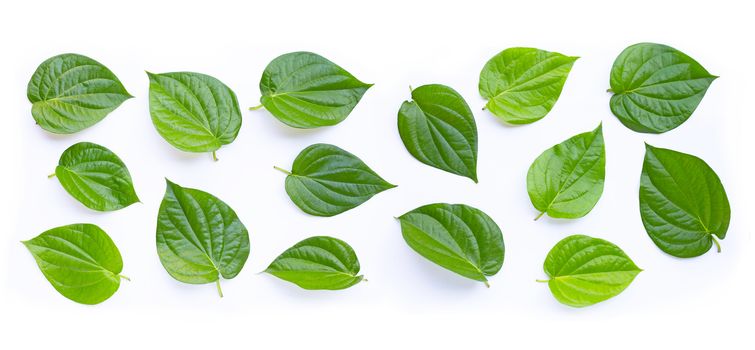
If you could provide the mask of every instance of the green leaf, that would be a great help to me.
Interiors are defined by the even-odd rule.
[[[185,72],[158,74],[147,73],[150,81],[149,103],[152,122],[161,136],[169,143],[180,150],[188,152],[214,152],[224,145],[232,143],[238,135],[242,121],[237,99],[233,91],[220,81],[210,76],[198,73]]]
[[[122,259],[119,251],[109,236],[98,226],[91,224],[73,224],[51,229],[30,240],[22,242],[31,253],[45,277],[59,293],[69,299],[79,303],[92,305],[100,303],[111,297],[119,288],[121,278],[128,279],[120,274],[123,267]]]
[[[481,96],[488,100],[485,108],[502,120],[511,124],[527,124],[532,123],[544,117],[552,108],[560,96],[563,86],[574,63],[579,58],[566,56],[559,53],[546,51],[533,48],[509,48],[499,53],[487,62],[480,74],[479,89]]]
[[[300,209],[309,214],[319,216],[333,216],[354,208],[365,202],[375,195],[388,189],[396,187],[383,179],[371,169],[360,159],[354,155],[333,145],[325,144],[314,144],[301,151],[294,161],[291,172],[276,168],[288,174],[285,181],[286,191],[291,199]]]
[[[546,213],[553,218],[577,218],[585,216],[595,206],[603,191],[605,175],[605,149],[601,124],[595,130],[574,136],[542,153],[533,163],[530,167],[527,176],[527,190],[531,201],[536,209],[542,212],[536,219]]]
[[[487,215],[478,209],[466,205],[438,203],[423,206],[406,213],[398,218],[401,224],[403,237],[409,246],[422,256],[444,268],[471,279],[487,283],[487,277],[495,275],[501,268],[504,260],[504,244],[502,234],[496,223]]]
[[[412,101],[405,101],[400,108],[398,115],[398,129],[403,142],[409,152],[418,160],[433,167],[455,174],[467,177],[477,182],[477,175],[476,171],[478,138],[476,124],[471,110],[461,95],[450,87],[437,84],[422,86],[412,91]]]
[[[345,242],[335,238],[323,236],[317,236],[305,239],[285,251],[274,260],[265,271],[279,278],[293,283],[304,289],[315,290],[338,290],[350,287],[363,280],[363,276],[359,275],[360,265],[356,255],[352,248]]]
[[[159,210],[157,229],[157,250],[162,264],[170,275],[181,282],[196,284],[216,282],[221,297],[219,278],[221,276],[226,279],[234,278],[242,269],[248,257],[250,249],[248,232],[235,213],[229,206],[211,194],[196,189],[184,188],[167,180],[167,188]]]
[[[70,195],[90,209],[101,211],[114,211],[128,206],[139,201],[134,189],[132,179],[126,166],[117,155],[105,147],[90,142],[80,142],[70,147],[64,151],[55,170],[55,174],[63,187]]]
[[[710,85],[717,77],[709,73],[695,60],[683,53],[669,46],[651,43],[640,43],[628,47],[618,56],[613,65],[610,80],[611,90],[614,94],[610,101],[610,107],[613,113],[626,126],[634,131],[648,133],[661,133],[674,129],[686,121],[698,106]]]
[[[44,61],[36,70],[28,84],[27,91],[27,96],[32,105],[32,115],[38,125],[48,132],[59,134],[71,134],[87,128],[97,123],[118,107],[126,100],[132,97],[113,73],[107,68],[98,62],[85,56],[69,53],[55,56]]]
[[[708,251],[715,242],[720,253],[720,245],[714,236],[724,240],[728,228],[731,214],[729,202],[723,186],[717,174],[701,159],[691,155],[667,149],[657,148],[646,144],[646,150],[640,184],[640,212],[645,229],[652,240],[662,251],[677,257],[686,258],[699,256]]]
[[[262,95],[260,100],[263,106],[279,120],[292,127],[299,128],[313,128],[338,124],[348,116],[367,90],[373,84],[367,84],[360,81],[345,70],[323,57],[309,52],[294,52],[279,56],[269,63],[264,71],[259,85]]]
[[[547,282],[554,297],[563,304],[574,307],[583,307],[595,304],[611,298],[621,293],[634,279],[642,270],[617,246],[607,241],[583,235],[573,235],[563,239],[554,246],[548,254],[544,263],[545,273],[551,278]]]

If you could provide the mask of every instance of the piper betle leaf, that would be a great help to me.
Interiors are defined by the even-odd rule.
[[[356,156],[336,146],[327,144],[314,144],[301,151],[294,161],[291,172],[275,167],[288,174],[285,181],[285,189],[290,198],[302,211],[315,216],[333,216],[354,208],[365,202],[378,193],[396,187],[383,179]]]
[[[642,270],[617,246],[607,241],[583,235],[573,235],[563,239],[554,246],[548,254],[544,263],[545,273],[549,276],[548,285],[554,297],[563,304],[574,307],[583,307],[595,304],[611,298],[621,293],[634,279]]]
[[[219,278],[230,279],[235,277],[242,269],[249,255],[250,249],[248,232],[232,208],[211,194],[196,189],[184,188],[167,180],[167,185],[165,194],[159,210],[156,239],[158,255],[162,264],[169,274],[178,281],[194,284],[202,284],[216,282],[221,297]]]
[[[59,293],[69,299],[79,303],[92,305],[100,303],[111,297],[119,288],[121,278],[126,278],[120,274],[123,267],[122,259],[119,251],[109,236],[98,226],[91,224],[73,224],[51,229],[30,240],[23,242],[34,258],[45,277]]]
[[[345,242],[335,238],[324,236],[316,236],[305,239],[285,251],[274,260],[265,271],[279,278],[293,283],[304,289],[313,290],[338,290],[350,287],[362,281],[364,276],[358,274],[360,270],[360,265],[354,250]]]
[[[261,104],[280,121],[292,127],[299,128],[314,128],[338,124],[347,117],[365,93],[373,85],[361,82],[344,69],[323,57],[309,52],[294,52],[279,56],[269,63],[263,73],[259,86],[262,95],[260,99]]]
[[[502,233],[497,224],[487,215],[478,209],[466,205],[438,203],[423,206],[406,213],[398,218],[400,222],[403,236],[408,245],[420,255],[444,268],[471,279],[488,283],[486,278],[496,274],[502,267],[505,251]]]
[[[711,74],[691,57],[669,46],[651,43],[640,43],[628,47],[616,58],[611,71],[610,84],[613,95],[610,100],[610,107],[614,115],[626,126],[634,131],[648,133],[661,133],[674,129],[686,121],[693,113],[701,101],[710,85],[718,77]]]
[[[604,187],[605,171],[605,149],[601,124],[595,130],[574,136],[542,153],[533,163],[530,167],[527,176],[527,190],[534,207],[542,213],[536,219],[546,213],[551,217],[558,218],[581,218],[591,211],[601,196]]]
[[[467,177],[477,182],[477,175],[476,171],[478,138],[476,125],[472,111],[459,93],[447,86],[436,84],[422,86],[412,90],[412,101],[405,101],[400,108],[398,115],[398,127],[401,138],[408,151],[418,160],[433,167],[455,174]]]
[[[55,170],[55,175],[63,187],[69,194],[88,208],[99,211],[114,211],[128,206],[139,201],[134,189],[133,183],[129,172],[126,166],[116,154],[103,146],[87,142],[81,142],[73,145],[64,151]]]
[[[500,119],[511,124],[529,124],[543,118],[551,110],[561,94],[565,82],[574,63],[578,58],[533,48],[524,48],[518,47],[504,50],[489,60],[480,73],[479,91],[483,98],[488,100],[485,108]]]
[[[242,120],[236,95],[230,88],[215,78],[204,74],[189,72],[176,72],[159,74],[147,73],[150,81],[149,100],[152,121],[159,134],[169,143],[180,150],[188,152],[215,152],[222,146],[232,143],[238,135]]]
[[[37,68],[28,84],[27,91],[27,96],[32,105],[32,115],[38,125],[47,131],[58,134],[71,134],[87,128],[97,123],[118,107],[126,100],[132,98],[117,77],[107,68],[95,60],[82,55],[69,53],[55,56],[46,60]]]
[[[661,250],[671,255],[682,258],[696,257],[708,251],[714,242],[720,253],[720,246],[715,237],[725,239],[731,215],[729,202],[723,186],[717,174],[700,158],[687,154],[667,149],[657,148],[646,144],[646,150],[640,182],[640,211],[644,227],[652,240]]]

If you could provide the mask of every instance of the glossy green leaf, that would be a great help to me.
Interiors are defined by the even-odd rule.
[[[70,147],[64,151],[55,170],[55,174],[66,191],[77,200],[90,209],[101,211],[112,211],[126,207],[139,201],[134,189],[132,180],[129,172],[125,165],[117,155],[105,147],[90,142],[80,142]]]
[[[119,251],[109,236],[98,226],[91,224],[73,224],[51,229],[30,240],[23,242],[34,258],[45,277],[58,292],[67,298],[79,303],[92,305],[100,303],[111,297],[119,288],[121,278],[126,278],[120,274],[123,267],[122,259]]]
[[[308,52],[294,52],[279,56],[269,63],[264,71],[259,85],[262,95],[260,101],[262,105],[280,121],[295,128],[313,128],[338,124],[348,116],[367,90],[372,84],[363,83],[348,72],[332,62],[321,56]]]
[[[642,270],[617,246],[607,241],[583,235],[572,235],[562,240],[555,245],[548,254],[544,263],[544,271],[550,278],[547,282],[554,297],[563,304],[574,307],[584,307],[604,301],[617,295],[627,288],[634,279]]]
[[[58,134],[68,134],[77,132],[96,124],[119,106],[126,100],[132,97],[113,73],[107,68],[98,62],[85,56],[70,53],[55,56],[46,60],[38,67],[28,84],[27,91],[27,96],[32,105],[32,114],[37,124],[45,130]]]
[[[188,152],[213,152],[234,141],[238,134],[242,121],[237,99],[235,93],[219,80],[204,74],[188,72],[177,72],[160,74],[147,73],[150,81],[149,103],[152,122],[161,136],[177,149]]]
[[[602,125],[591,132],[581,133],[543,152],[533,163],[530,167],[527,176],[527,189],[531,202],[541,213],[536,219],[546,213],[550,216],[556,218],[577,218],[585,216],[595,206],[603,191],[605,175],[605,150],[602,129]]]
[[[219,280],[220,276],[226,279],[234,278],[242,269],[248,257],[250,250],[248,232],[235,213],[229,206],[211,194],[196,189],[184,188],[167,180],[167,188],[159,210],[157,228],[157,250],[161,263],[170,275],[181,282],[196,284],[216,282],[221,296]]]
[[[578,58],[563,55],[559,53],[530,48],[517,47],[504,50],[495,56],[487,62],[480,74],[479,91],[483,98],[488,100],[485,108],[500,119],[511,124],[528,124],[543,118],[553,107],[560,95],[564,84],[574,63]]]
[[[350,287],[363,280],[363,276],[359,275],[360,265],[356,255],[352,248],[345,242],[335,238],[323,236],[317,236],[305,239],[285,251],[274,260],[265,271],[277,277],[295,284],[302,288],[312,290],[338,290]]]
[[[635,131],[647,133],[661,133],[674,129],[686,121],[698,106],[710,85],[717,77],[709,73],[696,61],[682,52],[665,45],[650,43],[640,43],[628,47],[618,56],[613,65],[610,80],[611,90],[614,94],[610,101],[610,107],[613,113],[626,126]]]
[[[398,127],[401,138],[408,151],[418,160],[433,167],[455,174],[467,177],[477,182],[477,175],[476,171],[478,138],[476,124],[471,110],[461,95],[450,87],[437,84],[420,86],[412,91],[412,101],[405,101],[400,108],[398,115]]]
[[[300,209],[309,214],[319,216],[333,216],[354,208],[365,202],[375,195],[381,192],[396,186],[387,182],[366,165],[363,161],[354,155],[338,147],[327,144],[314,144],[302,150],[295,160],[291,172],[275,167],[288,174],[285,181],[286,191],[291,199]]]
[[[505,249],[501,230],[490,217],[478,209],[466,205],[438,203],[423,206],[406,213],[398,218],[401,224],[403,237],[409,246],[422,256],[444,268],[471,279],[487,283],[487,278],[496,274],[502,267]]]
[[[676,257],[687,258],[702,255],[715,243],[720,253],[720,246],[715,236],[721,239],[725,238],[731,215],[729,202],[723,186],[717,174],[701,159],[691,155],[667,149],[653,147],[647,144],[640,184],[640,212],[645,229],[652,240],[661,250]]]

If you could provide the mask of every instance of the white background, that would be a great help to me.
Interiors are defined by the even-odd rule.
[[[308,348],[525,348],[555,346],[566,348],[631,348],[646,344],[656,348],[752,348],[753,302],[752,184],[753,10],[723,1],[635,1],[582,3],[571,1],[412,2],[312,1],[223,2],[219,1],[65,1],[4,3],[0,12],[1,68],[2,216],[0,229],[0,348],[131,349],[137,347],[278,349],[304,345]],[[660,252],[646,235],[639,216],[637,193],[645,142],[697,155],[707,161],[722,179],[731,201],[732,221],[721,252],[682,261]],[[213,285],[186,285],[172,279],[160,265],[154,245],[157,212],[167,177],[181,185],[208,190],[232,206],[250,231],[251,256],[238,278],[222,282],[226,297],[219,299]],[[695,114],[683,126],[662,135],[637,134],[622,126],[609,110],[608,78],[613,59],[628,45],[644,41],[664,43],[684,51],[721,78],[714,82]],[[264,110],[249,112],[245,108],[258,104],[260,75],[268,62],[280,54],[301,50],[314,51],[336,62],[365,82],[375,83],[347,120],[334,127],[300,131],[284,126]],[[191,71],[209,74],[229,85],[240,98],[244,121],[236,142],[219,150],[217,163],[208,154],[188,154],[175,150],[156,133],[148,113],[148,80],[145,72]],[[394,217],[423,204],[437,202],[466,203],[486,211],[503,229],[506,251],[505,263],[488,288],[437,267],[407,248]],[[36,66],[47,58],[66,51],[87,55],[110,67],[134,96],[100,123],[75,135],[54,136],[33,124],[25,87]],[[479,184],[420,164],[404,148],[396,129],[396,115],[410,88],[429,83],[445,83],[460,92],[474,110],[479,132]],[[55,293],[20,242],[50,228],[77,222],[97,223],[111,235],[124,256],[124,274],[131,277],[110,300],[93,307],[76,304]],[[484,104],[477,90],[478,74],[487,59],[513,45],[535,47],[581,57],[574,66],[558,103],[546,118],[530,125],[511,128],[480,109]],[[528,200],[525,185],[526,169],[541,151],[575,134],[594,129],[602,120],[606,139],[607,176],[604,194],[591,214],[579,220],[531,219],[538,214]],[[284,175],[271,169],[274,164],[288,169],[299,150],[315,142],[332,143],[352,152],[398,188],[380,194],[358,208],[332,218],[309,217],[293,205],[283,190]],[[544,284],[537,283],[546,253],[559,240],[575,232],[605,238],[619,245],[645,271],[618,297],[582,310],[557,304]],[[90,211],[71,198],[55,179],[47,180],[63,150],[79,140],[100,143],[114,151],[129,165],[141,203],[110,214]],[[355,248],[369,282],[338,292],[309,292],[259,272],[284,249],[310,235],[330,235],[344,239]]]

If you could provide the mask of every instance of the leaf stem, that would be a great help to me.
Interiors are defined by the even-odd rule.
[[[717,252],[720,253],[721,253],[721,246],[719,242],[716,238],[715,235],[711,234],[712,241],[714,242],[717,248]]]
[[[534,221],[536,221],[542,217],[545,213],[544,211],[542,212],[534,218]]]
[[[120,277],[122,279],[124,279],[130,282],[131,280],[130,278],[124,275],[120,274],[117,276]]]
[[[490,288],[490,285],[488,281],[486,280],[487,281],[483,281],[486,287],[489,288]]]
[[[541,283],[547,283],[550,281],[548,280],[543,280],[537,279],[534,281]]]
[[[284,173],[288,175],[292,175],[293,174],[289,171],[276,166],[273,166],[273,168]]]
[[[414,92],[413,91],[413,88],[410,84],[409,87],[410,93]]]
[[[48,174],[47,178],[50,179],[56,176],[56,173],[53,173],[49,175]]]
[[[610,88],[605,91],[608,93],[614,93],[614,91]]]
[[[256,106],[250,107],[249,108],[250,111],[258,110],[264,107],[265,106],[261,104]]]
[[[223,297],[223,295],[219,279],[218,279],[214,282],[216,282],[216,285],[218,293],[221,298]]]
[[[212,151],[212,157],[214,161],[218,161],[219,160],[216,154],[216,151]]]

